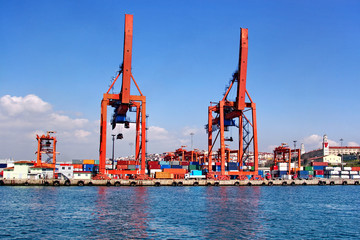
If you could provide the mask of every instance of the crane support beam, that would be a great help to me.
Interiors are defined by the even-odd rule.
[[[130,102],[130,93],[131,75],[132,77],[131,71],[132,51],[133,29],[133,15],[126,14],[125,17],[124,41],[123,58],[123,65],[122,69],[123,73],[122,78],[122,87],[120,95],[121,95],[121,102],[124,104],[129,104]]]
[[[238,79],[237,100],[236,98],[237,105],[237,109],[240,110],[244,110],[245,108],[245,102],[246,82],[247,69],[248,49],[248,29],[242,28],[241,27],[240,40],[239,60]]]

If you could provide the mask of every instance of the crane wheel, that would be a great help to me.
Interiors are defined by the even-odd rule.
[[[209,182],[205,185],[209,186],[213,185]]]
[[[47,182],[44,182],[45,187],[46,186],[49,186],[49,182],[45,181]]]
[[[282,182],[282,186],[286,186],[287,184],[287,182]]]
[[[347,181],[343,181],[342,184],[343,185],[347,185]]]
[[[0,181],[0,186],[3,186],[4,184],[4,183],[1,179]]]
[[[302,185],[304,185],[304,186],[308,184],[305,182],[303,182]]]
[[[132,182],[131,181],[130,186],[136,186],[136,182]]]
[[[65,181],[64,185],[66,186],[70,186],[70,181],[68,180],[66,181]]]
[[[294,186],[295,184],[295,182],[291,182],[291,186]]]
[[[111,185],[112,184],[108,181],[106,184],[107,187],[110,187]]]
[[[214,185],[215,186],[219,186],[219,182],[215,182]]]
[[[240,185],[239,182],[235,182],[234,185],[235,186],[239,186]]]
[[[249,182],[248,181],[247,186],[252,186],[252,184],[253,183]]]
[[[334,185],[336,184],[332,181],[331,180],[330,185]]]
[[[360,182],[356,181],[355,180],[354,185],[359,185],[359,183]]]
[[[53,184],[53,186],[59,186],[60,185],[59,181],[55,181]]]
[[[177,185],[178,186],[183,186],[183,183],[182,182],[178,182]]]
[[[272,186],[273,184],[274,183],[270,181],[269,183],[268,181],[268,186]]]
[[[176,182],[172,182],[172,186],[177,186],[177,183]]]
[[[79,186],[84,186],[84,182],[82,181],[80,181],[76,184]]]
[[[114,186],[119,187],[121,185],[119,181],[115,182]]]
[[[88,186],[93,186],[93,184],[94,183],[90,182],[89,181]]]
[[[265,186],[267,184],[264,182],[260,185]]]
[[[156,182],[154,186],[159,187],[160,186],[160,182]]]
[[[194,186],[198,186],[200,184],[198,182],[194,182],[193,185]]]

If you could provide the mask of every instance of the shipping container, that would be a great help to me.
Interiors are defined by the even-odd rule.
[[[173,174],[168,172],[156,172],[155,174],[155,178],[158,179],[173,179]]]
[[[84,159],[83,162],[83,164],[92,165],[90,164],[94,165],[95,164],[95,160],[91,159]]]
[[[313,170],[324,170],[325,167],[323,166],[313,166]]]
[[[328,166],[328,162],[312,162],[311,165],[314,166]],[[316,170],[315,167],[314,170]]]
[[[360,171],[360,167],[352,167],[352,171]]]
[[[170,165],[160,165],[161,169],[169,168],[173,167]]]
[[[177,174],[186,174],[187,172],[187,170],[186,169],[178,168],[172,168],[168,169],[163,169],[163,172],[167,172]]]
[[[305,171],[313,171],[314,170],[313,167],[309,166],[306,166],[305,169]]]

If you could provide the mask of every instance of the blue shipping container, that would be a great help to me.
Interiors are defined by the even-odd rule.
[[[323,166],[313,166],[313,169],[316,170],[324,170],[325,167]]]
[[[192,170],[190,174],[196,176],[202,175],[202,171],[200,170]]]
[[[190,165],[199,165],[199,162],[190,162]]]
[[[171,165],[161,165],[161,169],[164,169],[171,168]]]
[[[180,169],[183,167],[180,165],[171,165],[171,168]]]

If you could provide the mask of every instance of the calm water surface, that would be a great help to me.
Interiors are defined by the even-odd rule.
[[[277,187],[16,187],[2,186],[0,190],[0,239],[164,239],[305,239],[360,239],[360,186],[299,186]]]

